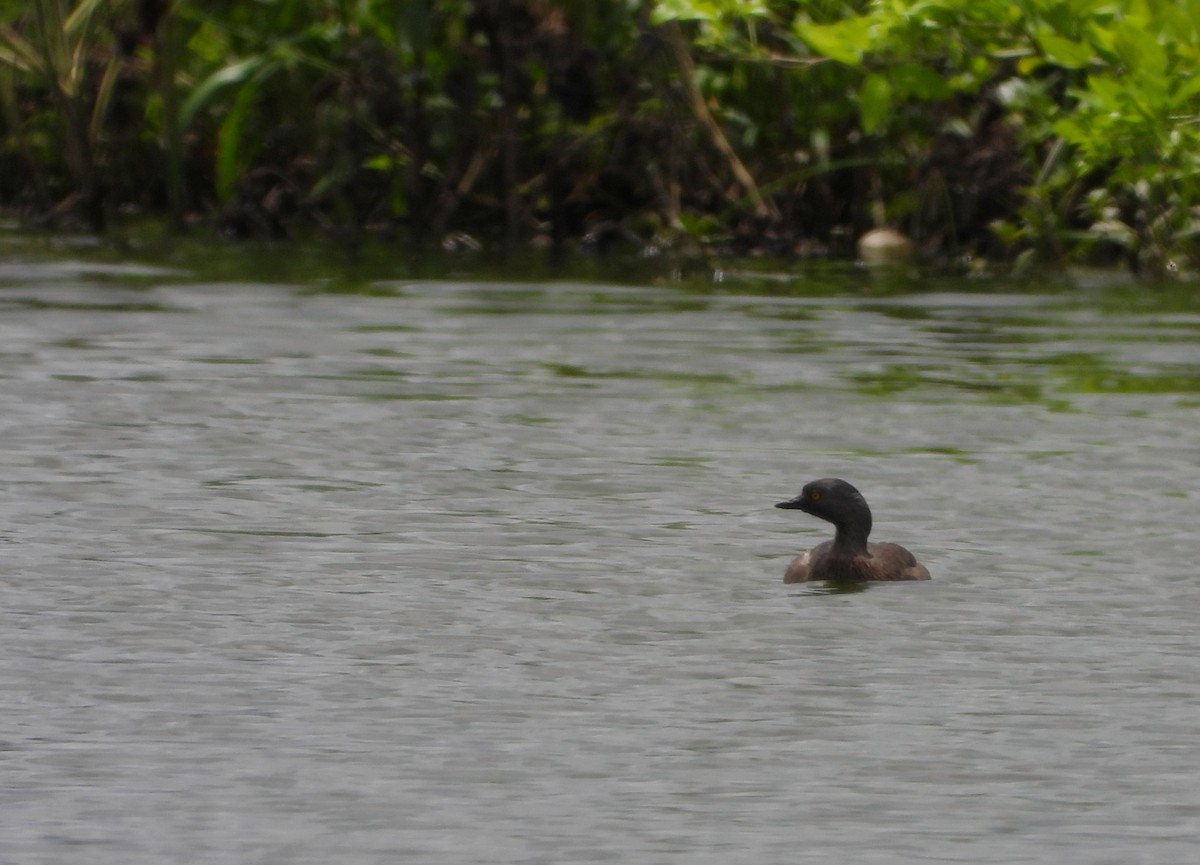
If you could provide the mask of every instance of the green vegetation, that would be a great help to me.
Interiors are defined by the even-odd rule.
[[[1149,277],[1198,267],[1200,251],[1200,0],[565,0],[242,0],[0,0],[0,205],[37,225],[98,230],[125,214],[166,214],[176,226],[208,222],[230,236],[288,236],[316,229],[350,240],[371,233],[461,249],[539,244],[630,252],[711,249],[740,253],[850,255],[860,234],[883,224],[904,230],[928,262],[1123,262]]]

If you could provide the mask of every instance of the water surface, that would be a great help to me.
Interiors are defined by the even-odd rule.
[[[1193,546],[1200,517],[1200,304],[1189,294],[1127,286],[928,283],[897,294],[856,273],[839,280],[730,281],[707,288],[383,279],[346,285],[320,277],[271,284],[81,257],[0,264],[0,352],[3,576],[0,860],[39,863],[557,863],[1178,863],[1192,859],[1200,833],[1198,628],[1200,601]],[[789,556],[829,536],[824,523],[770,507],[811,478],[850,478],[873,503],[877,539],[904,542],[931,568],[933,581],[852,592],[781,584]]]

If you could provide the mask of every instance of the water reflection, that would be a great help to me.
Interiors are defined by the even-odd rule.
[[[864,592],[875,584],[859,581],[825,581],[825,582],[806,587],[802,592],[791,592],[795,594],[818,595],[831,595],[854,594]]]

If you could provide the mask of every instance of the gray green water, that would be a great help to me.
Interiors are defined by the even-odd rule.
[[[1195,550],[1200,514],[1200,293],[1111,283],[1032,285],[942,281],[880,288],[869,275],[727,280],[704,287],[306,277],[237,279],[234,266],[151,268],[67,249],[52,258],[11,254],[0,266],[0,537],[4,552],[0,578],[0,861],[28,864],[460,863],[1172,863],[1192,861],[1200,838],[1200,589]],[[933,581],[846,593],[780,583],[789,556],[827,536],[826,526],[770,505],[826,474],[852,479],[873,503],[877,539],[904,542],[931,568]]]

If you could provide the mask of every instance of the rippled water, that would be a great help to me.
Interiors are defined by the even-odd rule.
[[[309,284],[238,283],[143,267],[29,260],[0,265],[2,633],[0,743],[0,861],[25,863],[570,863],[1175,863],[1192,860],[1199,840],[1200,590],[1193,553],[1200,513],[1200,303],[1188,295],[1125,287],[931,285],[916,295],[874,291],[860,275],[842,286],[738,282],[698,294],[676,288],[383,280],[346,295]],[[789,556],[829,535],[826,525],[771,504],[826,474],[852,479],[873,503],[877,539],[904,542],[931,568],[933,581],[847,592],[780,582]]]

